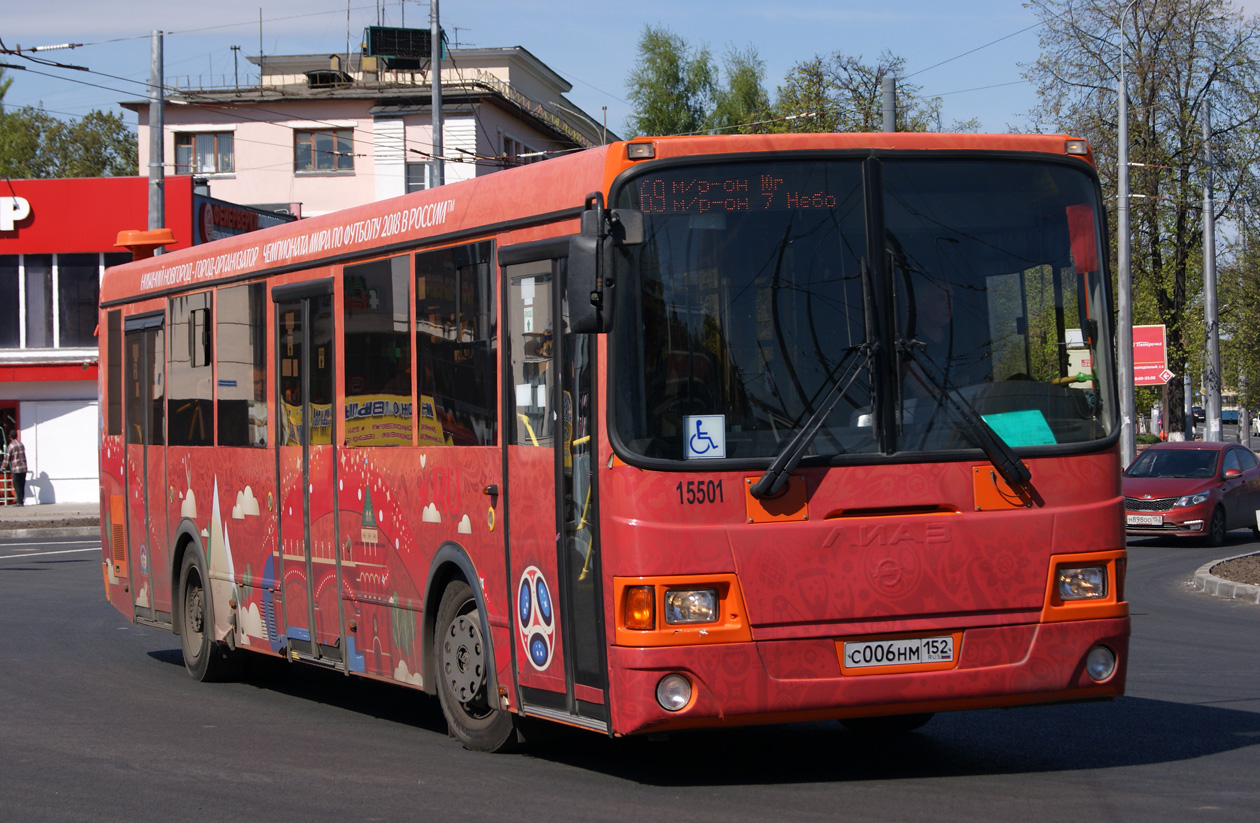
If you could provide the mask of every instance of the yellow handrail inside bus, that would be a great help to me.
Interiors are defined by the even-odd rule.
[[[517,415],[520,420],[525,426],[527,432],[533,446],[537,446],[539,445],[533,429],[526,414],[517,412]]]

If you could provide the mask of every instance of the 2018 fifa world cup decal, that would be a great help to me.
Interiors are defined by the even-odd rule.
[[[536,670],[544,671],[549,667],[553,655],[555,626],[553,604],[549,586],[541,570],[534,566],[529,566],[522,573],[518,587],[518,627],[527,658]]]

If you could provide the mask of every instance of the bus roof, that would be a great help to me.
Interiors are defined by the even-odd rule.
[[[529,228],[566,220],[577,221],[587,194],[596,190],[606,192],[616,176],[639,161],[627,159],[627,145],[651,144],[651,156],[658,158],[785,151],[849,151],[861,149],[907,151],[1031,152],[1065,156],[1073,139],[1065,135],[903,133],[899,132],[647,137],[615,143],[438,188],[362,205],[129,263],[108,270],[101,284],[100,303],[109,306],[276,272],[330,264],[357,257],[386,254],[426,242],[455,242],[519,229],[521,241],[530,239]],[[1075,156],[1092,165],[1092,156],[1083,141],[1077,141]]]

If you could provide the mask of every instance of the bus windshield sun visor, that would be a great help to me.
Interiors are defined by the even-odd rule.
[[[957,390],[951,389],[931,370],[936,367],[920,350],[926,347],[921,341],[899,338],[897,342],[898,353],[913,363],[907,375],[912,377],[941,403],[953,411],[969,428],[974,439],[1004,481],[1017,492],[1026,505],[1039,499],[1031,480],[1031,472],[1024,462]]]

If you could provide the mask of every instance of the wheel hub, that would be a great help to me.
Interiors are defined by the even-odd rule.
[[[443,647],[444,657],[443,672],[454,696],[463,704],[468,704],[478,697],[483,690],[486,679],[484,646],[478,621],[473,613],[459,616],[450,624]]]

